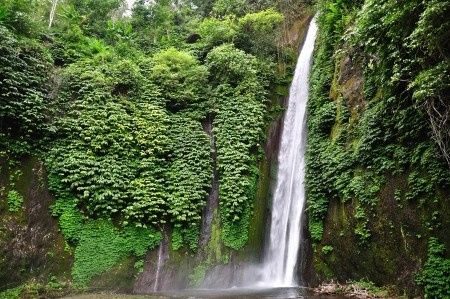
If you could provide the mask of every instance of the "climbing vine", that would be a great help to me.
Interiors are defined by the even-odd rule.
[[[34,40],[23,37],[19,37],[0,23],[0,33],[2,40],[0,47],[0,71],[1,75],[0,94],[0,138],[1,150],[7,150],[13,154],[20,155],[31,151],[33,138],[42,137],[48,129],[46,122],[46,118],[49,108],[48,104],[49,82],[52,60],[45,48]]]

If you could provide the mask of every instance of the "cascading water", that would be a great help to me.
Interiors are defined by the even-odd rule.
[[[48,28],[51,28],[54,18],[56,10],[57,4],[58,4],[58,0],[53,0],[52,3],[51,12],[50,10],[49,19],[49,23]]]
[[[278,157],[278,170],[272,206],[272,214],[270,226],[270,239],[267,245],[264,261],[262,267],[262,277],[259,285],[279,287],[297,286],[296,268],[301,237],[302,227],[302,217],[305,204],[305,191],[304,187],[305,167],[306,123],[306,106],[308,98],[308,80],[317,29],[315,18],[310,23],[307,35],[299,56],[290,90],[287,110],[285,114],[281,139],[281,145]]]
[[[161,243],[159,247],[158,254],[158,259],[157,264],[155,277],[155,281],[153,291],[158,291],[160,275],[162,263],[163,255],[163,244]]]

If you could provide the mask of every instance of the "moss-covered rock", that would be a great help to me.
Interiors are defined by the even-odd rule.
[[[411,90],[404,84],[430,64],[416,64],[414,57],[410,59],[408,45],[400,41],[413,32],[418,24],[411,21],[403,23],[404,18],[416,19],[420,3],[403,4],[386,1],[358,1],[352,2],[325,0],[319,2],[319,35],[311,79],[311,95],[308,108],[309,120],[307,185],[309,229],[314,242],[312,258],[316,272],[315,279],[321,281],[333,279],[341,282],[369,280],[379,286],[394,286],[399,292],[414,296],[422,294],[423,290],[416,283],[416,278],[427,261],[433,261],[428,245],[435,237],[446,248],[450,247],[448,230],[450,226],[449,181],[450,171],[438,145],[431,137],[433,130],[425,112],[414,100]],[[381,13],[381,7],[394,7],[397,13],[385,11],[390,17],[380,20],[373,16]],[[438,257],[444,261],[449,259],[448,253],[444,249]],[[407,71],[397,69],[404,61]],[[436,273],[427,268],[424,273]]]
[[[66,242],[60,233],[56,219],[51,216],[50,207],[54,200],[47,187],[45,170],[41,161],[36,158],[28,157],[18,161],[4,157],[0,159],[0,261],[0,290],[19,286],[31,279],[47,283],[51,277],[66,281],[70,276],[70,269],[72,262],[71,250],[67,250]],[[24,201],[11,210],[9,195],[15,191]]]

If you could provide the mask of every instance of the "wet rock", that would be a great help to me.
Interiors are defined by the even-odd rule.
[[[0,186],[3,191],[0,196],[0,289],[18,286],[32,278],[45,281],[51,276],[69,277],[72,260],[70,253],[65,250],[65,242],[59,230],[57,221],[51,214],[50,207],[54,200],[47,187],[46,180],[46,173],[42,162],[35,158],[24,158],[17,167],[8,166],[8,160],[4,159],[0,160],[1,170]],[[7,192],[13,189],[17,190],[24,199],[22,208],[16,212],[10,212],[6,203]],[[10,181],[13,172],[21,174],[14,181]]]

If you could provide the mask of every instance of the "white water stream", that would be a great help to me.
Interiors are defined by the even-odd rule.
[[[296,277],[298,256],[301,239],[302,228],[302,219],[305,203],[305,191],[304,187],[305,169],[306,123],[306,106],[308,98],[309,75],[317,28],[315,18],[310,23],[307,35],[299,56],[292,84],[290,90],[287,110],[285,114],[281,139],[281,144],[278,156],[278,168],[275,191],[272,206],[272,215],[270,227],[270,239],[267,245],[265,256],[261,271],[262,275],[259,285],[281,287],[297,286],[298,282]]]
[[[155,281],[153,291],[156,292],[159,290],[159,286],[160,274],[162,265],[163,257],[163,243],[161,243],[159,247],[158,253],[157,270],[156,268]]]
[[[54,18],[58,2],[58,0],[52,0],[52,5],[51,10],[49,16],[49,21],[48,28],[51,28]]]

